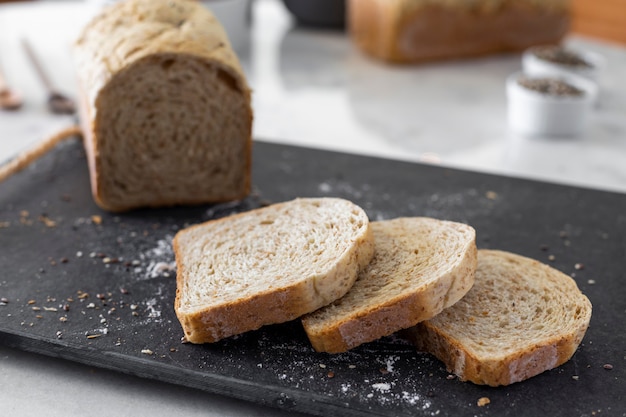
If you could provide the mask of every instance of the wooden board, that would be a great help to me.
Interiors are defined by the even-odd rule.
[[[85,157],[79,143],[67,144],[0,186],[0,299],[0,343],[9,346],[277,407],[323,416],[451,416],[594,415],[623,415],[625,408],[626,285],[623,266],[626,255],[626,195],[616,194],[429,166],[257,142],[254,148],[254,194],[240,202],[210,206],[138,211],[114,215],[97,209],[91,198]],[[546,262],[573,276],[594,305],[591,327],[574,358],[561,367],[521,383],[494,389],[452,379],[441,362],[392,336],[335,356],[313,352],[298,321],[272,326],[211,345],[199,346],[181,343],[182,331],[173,311],[175,284],[171,239],[177,230],[187,225],[276,202],[304,196],[334,196],[348,198],[364,208],[372,220],[406,216],[428,216],[470,223],[477,229],[478,247],[508,250]],[[480,397],[489,397],[492,403],[481,408],[476,405]]]

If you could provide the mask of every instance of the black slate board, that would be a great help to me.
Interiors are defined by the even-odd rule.
[[[137,211],[119,215],[102,212],[91,200],[85,157],[79,143],[68,143],[0,186],[0,297],[9,301],[0,306],[0,344],[230,396],[262,404],[319,415],[380,416],[490,416],[550,415],[555,416],[625,415],[626,284],[624,276],[626,253],[626,195],[589,190],[423,165],[256,142],[254,150],[253,194],[241,202],[211,206]],[[169,242],[177,230],[186,225],[301,196],[335,196],[347,198],[364,207],[372,220],[419,215],[466,222],[476,227],[479,247],[504,249],[547,262],[574,278],[595,307],[590,328],[574,358],[559,368],[512,386],[493,389],[451,379],[442,364],[427,354],[419,353],[398,337],[388,337],[336,356],[313,352],[298,322],[275,325],[208,346],[180,344],[182,333],[172,307],[175,291],[174,272],[167,269],[174,260]],[[475,404],[480,397],[489,397],[492,403],[482,408]]]

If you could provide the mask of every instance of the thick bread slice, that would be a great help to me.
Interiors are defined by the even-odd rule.
[[[114,212],[135,208],[216,202],[243,198],[250,189],[252,113],[250,91],[243,71],[223,28],[211,12],[198,1],[180,0],[126,0],[107,7],[86,26],[76,43],[74,53],[81,96],[81,119],[94,199],[103,208]]]
[[[359,272],[372,258],[374,245],[367,215],[361,208],[346,200],[333,198],[297,199],[190,227],[177,233],[173,243],[177,265],[177,290],[175,309],[188,341],[195,343],[212,342],[269,324],[285,322],[317,309],[344,295],[352,286]]]
[[[302,318],[302,322],[313,347],[318,351],[338,353],[405,328],[432,317],[461,298],[472,287],[476,265],[475,230],[468,225],[452,222],[420,217],[414,218],[403,218],[371,223],[375,241],[375,256],[369,265],[361,272],[357,281],[348,294],[339,300]]]
[[[475,285],[463,299],[431,320],[421,323],[407,332],[418,348],[430,352],[444,362],[450,371],[458,375],[460,379],[493,386],[506,385],[521,381],[558,366],[570,359],[582,340],[589,324],[592,308],[589,300],[579,290],[574,280],[553,268],[534,260],[502,251],[479,250]]]

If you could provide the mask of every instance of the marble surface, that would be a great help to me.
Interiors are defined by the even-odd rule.
[[[514,54],[414,66],[395,67],[370,60],[355,49],[343,32],[299,29],[278,0],[255,0],[248,44],[238,51],[251,85],[255,112],[254,135],[256,139],[415,161],[626,193],[626,47],[573,36],[566,43],[604,54],[608,65],[600,80],[601,97],[593,112],[589,129],[578,138],[522,138],[509,133],[506,117],[505,77],[521,68],[520,55]],[[29,416],[116,415],[247,416],[292,415],[184,388],[172,386],[0,347],[0,414]],[[53,116],[46,111],[44,91],[20,47],[20,38],[27,38],[46,63],[55,86],[75,97],[76,91],[69,46],[94,9],[83,2],[57,1],[0,5],[0,66],[11,85],[22,92],[26,105],[17,113],[0,112],[0,162],[7,159],[32,143],[75,122],[72,116]]]

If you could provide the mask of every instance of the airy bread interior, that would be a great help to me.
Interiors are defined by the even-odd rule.
[[[310,340],[316,350],[335,353],[344,351],[366,342],[374,340],[432,317],[460,299],[472,287],[476,265],[475,230],[464,224],[428,218],[415,217],[372,222],[375,244],[375,255],[369,265],[360,273],[357,281],[345,296],[333,303],[304,317],[302,322]]]
[[[214,341],[268,324],[291,320],[327,304],[344,295],[352,286],[360,269],[369,262],[373,254],[373,241],[367,216],[361,208],[346,200],[330,198],[323,199],[297,199],[191,227],[177,233],[174,242],[178,272],[176,312],[190,341],[199,343]]]
[[[410,331],[410,336],[419,348],[432,353],[443,361],[451,371],[464,380],[495,386],[518,382],[558,366],[571,358],[583,338],[590,321],[592,308],[588,299],[581,293],[573,279],[551,267],[534,260],[506,252],[481,249],[478,253],[478,265],[474,287],[460,301],[430,320],[420,324]]]

